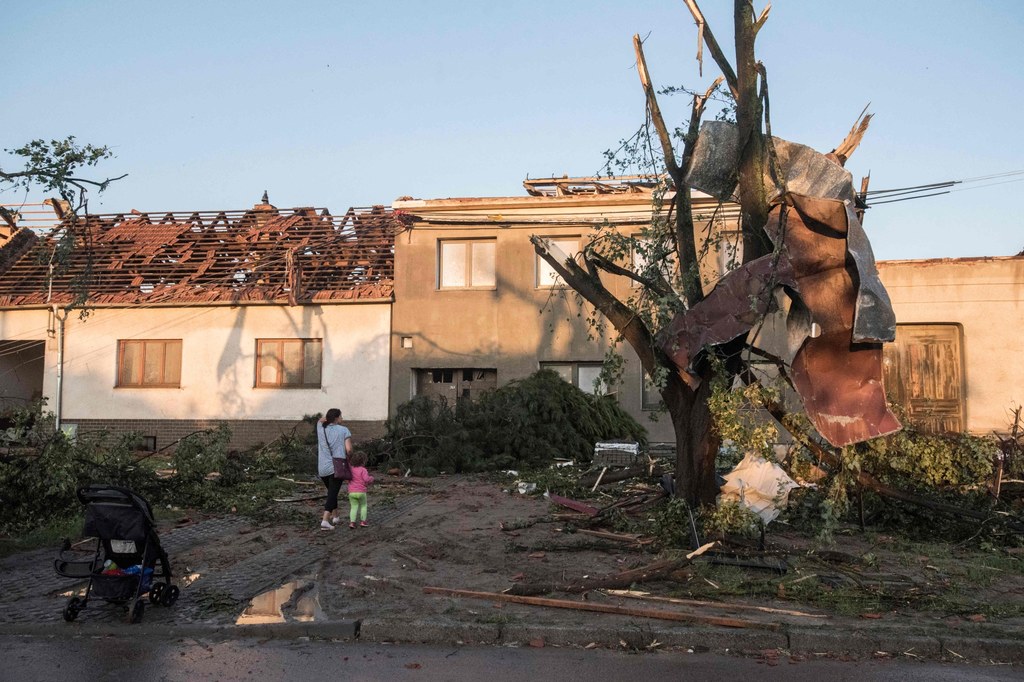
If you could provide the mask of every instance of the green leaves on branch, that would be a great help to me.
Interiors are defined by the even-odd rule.
[[[113,181],[121,178],[110,178],[100,181],[78,177],[75,172],[82,168],[95,166],[101,161],[112,157],[113,153],[107,146],[79,145],[73,135],[61,140],[34,140],[21,147],[5,151],[24,160],[24,170],[12,171],[0,168],[0,180],[14,187],[28,188],[35,185],[47,192],[56,191],[65,200],[75,204],[81,193],[89,186],[101,192]]]
[[[610,397],[589,394],[574,387],[549,370],[542,370],[526,378],[486,393],[475,402],[459,401],[454,407],[434,399],[418,397],[400,406],[395,416],[386,424],[386,437],[368,448],[376,462],[410,470],[419,475],[532,468],[546,466],[556,457],[589,462],[595,441],[622,438],[646,442],[646,431]]]

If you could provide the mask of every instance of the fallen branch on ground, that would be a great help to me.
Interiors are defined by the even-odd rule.
[[[769,613],[811,618],[828,618],[828,614],[819,614],[800,611],[753,605],[676,598],[652,595],[643,591],[610,589],[604,591],[611,595],[642,600],[696,606],[704,606],[726,610],[754,610]]]
[[[400,558],[412,562],[421,570],[433,572],[434,569],[421,560],[400,550],[394,550],[394,554]]]
[[[582,529],[576,529],[576,533],[595,537],[616,542],[644,545],[653,543],[653,538],[644,538],[635,534],[625,534],[594,530]]]
[[[553,592],[577,593],[600,589],[629,587],[634,584],[663,579],[691,563],[694,558],[702,554],[717,543],[712,542],[705,545],[681,558],[664,559],[643,567],[607,576],[592,578],[583,578],[573,583],[550,583],[518,584],[508,589],[505,593],[523,596],[545,594]]]
[[[639,464],[615,470],[608,470],[602,477],[600,471],[594,471],[584,474],[580,479],[578,484],[582,487],[594,486],[600,476],[601,484],[613,483],[641,476],[650,477],[660,477],[664,471],[660,465],[651,466],[647,464]]]
[[[435,594],[453,597],[461,597],[566,609],[587,611],[656,619],[717,625],[722,627],[776,629],[780,627],[778,623],[765,623],[740,619],[698,615],[697,614],[634,608],[612,605],[544,598],[433,587],[424,587],[423,592],[429,594]]]

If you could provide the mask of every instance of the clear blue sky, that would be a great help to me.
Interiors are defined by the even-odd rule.
[[[603,152],[633,132],[644,118],[644,103],[634,67],[632,33],[647,36],[645,51],[655,83],[704,89],[718,73],[709,57],[702,77],[697,76],[695,27],[681,0],[558,2],[403,1],[199,2],[10,0],[6,3],[0,147],[74,134],[80,141],[110,145],[118,157],[100,166],[102,176],[130,175],[90,202],[91,211],[232,209],[251,206],[266,188],[276,206],[327,206],[337,213],[352,205],[388,204],[397,197],[520,196],[525,176],[590,175],[600,170]],[[1016,0],[857,0],[778,0],[759,39],[759,56],[768,68],[774,134],[827,152],[841,140],[866,102],[876,115],[868,136],[848,165],[857,180],[870,170],[873,190],[1024,169],[1024,3]],[[1016,182],[873,208],[865,223],[879,259],[1011,255],[1024,248],[1020,202],[1024,183]],[[721,42],[731,44],[731,1],[703,0],[702,7]],[[662,104],[680,122],[689,106],[681,99]],[[0,202],[22,199],[7,192]]]

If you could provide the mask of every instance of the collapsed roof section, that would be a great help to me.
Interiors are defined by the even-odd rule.
[[[0,308],[67,305],[83,294],[86,306],[218,304],[304,304],[340,301],[391,299],[393,291],[394,265],[394,237],[402,223],[388,207],[353,208],[337,218],[324,209],[306,208],[278,209],[265,201],[245,211],[142,213],[85,216],[63,222],[46,236],[35,239],[31,247],[5,262],[0,259]],[[60,262],[52,256],[64,237],[74,241],[69,255]]]

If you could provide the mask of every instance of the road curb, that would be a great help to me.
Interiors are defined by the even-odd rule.
[[[827,654],[866,657],[881,654],[938,659],[1024,663],[1024,640],[1006,632],[999,636],[968,636],[893,629],[860,630],[792,627],[775,630],[653,626],[645,622],[633,622],[617,626],[573,627],[543,625],[512,625],[501,623],[470,623],[444,619],[400,620],[369,617],[364,619],[243,625],[199,623],[186,624],[68,623],[43,623],[0,626],[0,636],[70,638],[139,635],[169,638],[200,637],[223,639],[326,639],[408,644],[516,646],[592,646],[638,650],[665,648],[693,650],[699,652],[748,654],[768,650],[783,650],[793,654]]]
[[[548,646],[596,646],[637,650],[660,648],[680,648],[712,653],[746,653],[780,649],[795,654],[832,654],[865,657],[883,653],[894,656],[906,655],[933,659],[942,658],[1013,663],[1024,663],[1024,641],[1005,632],[1002,636],[967,637],[910,630],[884,629],[873,631],[843,629],[786,627],[776,631],[770,630],[653,626],[639,621],[616,627],[579,627],[509,625],[498,623],[466,623],[442,620],[399,621],[369,617],[363,620],[359,636],[362,641],[437,644],[526,645],[542,643]]]

